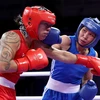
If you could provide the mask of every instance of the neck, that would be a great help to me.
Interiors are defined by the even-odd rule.
[[[77,43],[77,49],[80,54],[87,55],[89,51],[89,49],[87,48],[85,48],[81,46]]]

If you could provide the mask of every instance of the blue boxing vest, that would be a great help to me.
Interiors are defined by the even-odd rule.
[[[81,84],[82,78],[84,75],[88,70],[89,69],[84,66],[85,65],[77,64],[69,64],[58,61],[53,59],[51,65],[51,74],[50,74],[52,78],[58,81],[65,83],[70,83],[78,85]],[[70,47],[68,51],[74,54],[79,54],[78,50],[77,52],[76,43],[75,36],[70,36],[71,42],[71,43]],[[92,48],[90,48],[90,51],[88,55],[91,56],[96,56],[96,53],[94,49]]]

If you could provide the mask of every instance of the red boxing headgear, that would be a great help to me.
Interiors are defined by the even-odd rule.
[[[47,22],[53,25],[55,24],[56,17],[54,13],[53,13],[49,10],[44,7],[40,6],[35,6],[31,7],[26,7],[24,10],[22,17],[22,21],[26,29],[26,30],[30,37],[37,39],[38,39],[38,30],[39,24],[43,21]]]

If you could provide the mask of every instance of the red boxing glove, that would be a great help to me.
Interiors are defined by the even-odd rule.
[[[25,57],[15,60],[16,64],[18,65],[18,69],[17,72],[23,72],[34,69],[38,70],[43,68],[47,66],[48,64],[48,59],[46,55],[43,50],[39,48],[39,49],[36,50],[32,49],[27,52]]]
[[[75,64],[80,64],[84,65],[88,68],[93,68],[93,70],[91,71],[94,75],[99,76],[100,76],[100,59],[96,57],[88,56],[81,55],[77,54],[76,57],[77,55],[77,60]]]
[[[95,70],[96,69],[92,69],[91,71],[93,75],[100,76],[100,72]]]

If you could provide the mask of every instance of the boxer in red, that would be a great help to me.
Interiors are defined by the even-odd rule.
[[[16,100],[16,96],[15,85],[19,79],[20,78],[20,74],[23,72],[34,69],[38,70],[43,68],[47,66],[48,64],[48,59],[43,50],[39,48],[37,50],[33,49],[32,41],[36,39],[37,40],[44,40],[47,36],[51,28],[55,23],[55,14],[51,12],[51,11],[44,7],[38,6],[35,6],[31,7],[27,7],[25,8],[21,18],[20,25],[21,25],[19,30],[11,30],[9,31],[4,33],[1,38],[0,53],[0,100]],[[31,46],[32,44],[32,48]]]

